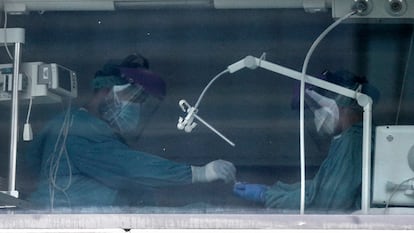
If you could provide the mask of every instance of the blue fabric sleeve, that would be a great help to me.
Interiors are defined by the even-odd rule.
[[[82,173],[94,179],[98,180],[109,187],[118,188],[127,188],[133,185],[152,187],[156,187],[191,183],[191,170],[190,166],[173,162],[160,157],[137,151],[130,149],[117,141],[107,141],[100,143],[90,143],[86,140],[80,139],[76,137],[72,137],[68,139],[68,152],[71,156],[71,160],[75,167]]]
[[[174,185],[187,184],[191,183],[192,176],[190,165],[178,163],[150,154],[132,149],[113,134],[111,129],[103,122],[92,119],[85,113],[81,113],[74,116],[74,124],[71,128],[71,132],[66,143],[68,152],[71,161],[78,171],[86,175],[91,178],[95,179],[112,188],[131,188],[131,186],[157,187]]]
[[[137,195],[157,187],[187,184],[191,183],[192,179],[191,166],[186,164],[177,163],[157,156],[131,149],[121,138],[116,135],[106,123],[82,110],[74,110],[70,118],[70,127],[66,139],[60,135],[64,115],[58,116],[51,121],[47,125],[35,138],[25,156],[25,165],[32,168],[39,176],[39,180],[36,184],[35,191],[30,193],[29,200],[41,206],[48,205],[52,199],[54,200],[56,206],[76,206],[113,205],[117,199],[119,190],[128,190]],[[52,198],[50,193],[51,181],[51,170],[54,166],[59,168],[53,176],[58,187],[65,187],[70,185],[68,189],[61,193],[58,188]],[[66,150],[60,158],[59,150]],[[62,146],[64,142],[66,146]]]

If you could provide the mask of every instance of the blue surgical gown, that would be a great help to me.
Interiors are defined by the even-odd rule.
[[[333,138],[329,150],[327,157],[321,165],[315,177],[311,180],[306,180],[305,191],[305,207],[307,210],[326,211],[351,211],[360,208],[361,193],[362,143],[362,123],[357,123],[339,135]],[[299,210],[300,206],[300,183],[288,184],[277,181],[265,194],[265,205],[270,208],[291,209]]]
[[[84,109],[72,110],[67,137],[60,137],[58,146],[55,146],[62,126],[64,115],[59,116],[50,122],[40,134],[36,136],[25,158],[28,168],[34,170],[39,169],[39,182],[35,191],[27,199],[40,206],[50,206],[52,200],[54,207],[97,206],[107,206],[130,203],[126,200],[122,200],[120,193],[126,190],[132,196],[139,196],[156,188],[187,184],[191,183],[192,175],[190,165],[177,163],[160,157],[132,149],[104,122],[90,114]],[[59,157],[61,149],[66,150],[68,156],[64,153]],[[52,172],[54,167],[58,167],[57,172]],[[51,189],[53,181],[56,185]]]

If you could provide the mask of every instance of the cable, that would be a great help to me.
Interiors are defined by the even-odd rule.
[[[198,109],[198,107],[207,90],[212,84],[215,80],[222,76],[223,74],[228,73],[228,70],[227,69],[218,74],[209,82],[200,95],[195,105],[194,106],[195,109]]]
[[[339,19],[332,24],[320,34],[318,38],[314,42],[308,52],[305,58],[302,70],[302,75],[300,87],[300,151],[301,173],[301,185],[300,208],[300,214],[304,214],[305,202],[305,157],[304,134],[304,94],[306,74],[307,67],[311,56],[313,52],[322,39],[333,29],[343,21],[353,15],[357,13],[356,11],[352,11]]]
[[[52,168],[53,173],[52,180],[54,188],[55,188],[63,193],[66,197],[68,201],[68,202],[70,206],[70,200],[68,199],[68,195],[66,194],[66,190],[70,187],[71,183],[72,175],[72,171],[68,155],[66,148],[66,141],[71,121],[69,121],[71,116],[70,113],[70,108],[68,108],[68,111],[64,121],[63,128],[63,138],[61,146],[58,155],[56,159],[56,162]],[[63,156],[64,156],[66,160],[68,166],[69,174],[69,180],[65,187],[60,187],[56,182],[56,178],[59,168],[62,157]],[[54,155],[55,153],[57,151],[54,151]]]
[[[72,168],[70,163],[70,159],[66,147],[66,142],[70,127],[72,123],[73,119],[71,112],[71,101],[69,98],[69,103],[63,120],[62,125],[55,143],[54,149],[51,154],[48,160],[49,166],[49,181],[50,181],[49,185],[50,205],[52,212],[54,208],[55,194],[55,190],[62,192],[66,199],[69,207],[71,206],[70,199],[66,191],[70,188],[72,181]],[[57,181],[57,177],[60,165],[61,159],[65,159],[68,169],[69,176],[69,180],[67,181],[66,185],[62,186],[58,185],[56,181]]]
[[[180,130],[185,130],[185,132],[191,132],[193,129],[197,124],[193,122],[194,118],[198,119],[198,120],[219,136],[233,147],[235,146],[235,144],[218,131],[215,129],[200,117],[197,115],[198,109],[199,104],[200,105],[201,101],[209,87],[211,86],[213,82],[226,73],[230,73],[231,72],[229,68],[227,68],[227,69],[221,72],[212,79],[210,81],[203,90],[193,108],[184,100],[179,100],[179,104],[183,111],[187,113],[186,117],[185,118],[179,117],[177,128]],[[237,67],[240,68],[244,68],[242,67]]]
[[[31,112],[33,101],[33,97],[30,97],[29,103],[27,116],[26,118],[26,122],[28,125],[30,118]]]
[[[29,122],[30,122],[30,118],[33,101],[33,97],[30,97],[29,102],[28,110],[25,125],[24,123],[23,134],[23,140],[25,141],[29,141],[33,140],[33,135],[32,128]]]
[[[412,48],[413,44],[414,36],[414,29],[413,27],[411,35],[411,39],[409,47],[407,59],[404,72],[403,80],[402,82],[400,94],[398,107],[397,110],[395,122],[395,125],[398,125],[399,121],[399,117],[401,109],[402,101],[404,95],[405,87],[407,76],[408,71],[409,63],[411,59]]]
[[[414,177],[407,179],[403,181],[395,187],[393,191],[387,201],[386,204],[385,208],[384,213],[388,210],[390,202],[391,202],[392,198],[402,185],[410,181],[414,180]]]
[[[71,182],[72,176],[72,171],[69,159],[65,145],[69,126],[68,121],[69,123],[68,119],[66,119],[64,125],[64,127],[62,127],[63,131],[63,140],[59,152],[52,160],[50,167],[50,175],[49,173],[51,185],[50,189],[51,195],[51,208],[53,211],[54,203],[54,197],[55,189],[62,192],[65,196],[68,202],[69,207],[70,205],[70,200],[66,192],[66,190],[70,187],[72,180]],[[69,180],[65,186],[63,187],[59,186],[56,182],[57,175],[62,157],[63,155],[67,163],[69,172]],[[56,155],[56,151],[54,151],[52,156]]]
[[[7,42],[7,13],[8,12],[4,11],[4,37],[5,37],[4,46],[9,57],[13,62],[14,59],[8,47]]]

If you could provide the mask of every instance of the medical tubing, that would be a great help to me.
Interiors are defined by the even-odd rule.
[[[405,180],[398,184],[394,189],[388,199],[386,203],[385,210],[384,208],[384,212],[385,214],[387,210],[388,210],[390,202],[391,202],[392,198],[395,194],[400,188],[402,185],[410,181],[414,180],[414,177],[412,177],[410,178]]]
[[[33,97],[30,97],[28,109],[26,120],[26,123],[29,123],[31,112],[33,101]]]
[[[14,59],[8,47],[7,42],[7,17],[8,19],[7,14],[7,13],[8,12],[4,11],[4,27],[3,25],[4,31],[4,38],[5,36],[4,46],[9,57],[13,62]]]
[[[56,155],[56,151],[59,144],[60,139],[66,126],[67,117],[67,113],[66,112],[64,119],[63,123],[62,121],[62,126],[59,132],[58,137],[56,141],[54,149],[48,161],[50,165],[49,170],[49,178],[50,182],[49,186],[50,204],[51,209],[53,210],[54,204],[54,195],[56,187],[56,175],[55,170],[57,166],[58,162],[54,161],[59,161],[59,157],[54,155]]]
[[[54,189],[56,189],[60,191],[64,194],[68,201],[69,204],[70,202],[69,198],[68,200],[68,195],[66,194],[66,190],[70,187],[71,183],[71,168],[65,145],[66,144],[66,140],[69,127],[68,121],[68,117],[65,117],[64,123],[62,127],[61,134],[62,135],[63,133],[63,140],[59,152],[56,157],[52,160],[53,162],[51,165],[51,171],[50,178],[52,186],[52,193],[51,198],[52,202],[51,206],[53,210],[54,194]],[[57,185],[56,180],[57,173],[59,169],[60,163],[63,153],[65,153],[66,161],[68,162],[69,176],[69,180],[65,187],[61,187]],[[54,151],[53,155],[56,155],[56,151]]]
[[[412,49],[414,37],[414,29],[413,27],[411,35],[411,39],[409,47],[407,59],[405,67],[404,74],[401,86],[399,100],[396,116],[395,123],[395,125],[398,125],[399,121],[399,117],[401,110],[402,100],[405,93],[405,87],[407,76],[409,64],[409,62],[411,59]]]
[[[69,175],[69,180],[67,185],[63,187],[59,187],[56,183],[54,184],[57,189],[63,191],[67,190],[70,186],[71,182],[71,168],[68,158],[69,160],[66,148],[66,142],[69,129],[69,124],[68,120],[70,119],[67,119],[65,125],[63,133],[64,136],[63,137],[62,144],[59,151],[57,160],[56,160],[54,177],[54,182],[55,180],[60,163],[60,159],[62,158],[62,155],[64,155],[68,163]]]
[[[311,56],[313,52],[322,39],[333,29],[343,21],[353,15],[357,13],[356,11],[352,11],[347,14],[336,21],[323,31],[319,36],[314,42],[306,55],[302,69],[302,76],[300,86],[300,151],[301,173],[301,181],[300,204],[300,214],[304,214],[305,202],[305,179],[306,181],[305,172],[305,157],[304,134],[304,94],[306,74],[308,64]]]
[[[224,74],[230,72],[227,69],[218,74],[209,82],[200,95],[195,105],[194,106],[195,109],[198,109],[198,107],[207,90],[212,84],[213,82]]]
[[[65,191],[70,187],[71,181],[71,175],[69,175],[69,180],[66,186],[62,187],[58,186],[55,181],[56,181],[56,176],[59,169],[60,163],[60,161],[63,155],[64,155],[65,158],[68,164],[69,174],[71,174],[71,167],[69,162],[69,158],[67,153],[66,146],[65,147],[68,132],[69,128],[67,123],[64,128],[63,134],[64,134],[61,147],[60,148],[58,155],[55,161],[57,162],[53,164],[53,172],[52,176],[53,184],[55,188],[61,191]]]
[[[71,106],[71,101],[69,98],[69,102],[67,110],[65,114],[61,129],[60,130],[51,157],[49,158],[50,162],[49,174],[50,186],[49,184],[50,206],[52,211],[54,207],[54,203],[55,189],[61,191],[64,195],[70,207],[70,201],[69,197],[65,191],[71,186],[72,180],[72,169],[70,163],[69,157],[66,148],[66,141],[71,123],[72,123]],[[64,156],[67,163],[69,176],[69,180],[65,186],[61,188],[56,182],[56,178],[62,156]],[[59,142],[63,142],[60,145],[60,149],[58,150]]]

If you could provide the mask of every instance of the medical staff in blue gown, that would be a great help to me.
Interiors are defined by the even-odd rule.
[[[47,208],[100,206],[141,205],[151,204],[151,192],[157,188],[220,180],[227,182],[234,181],[236,169],[232,163],[224,160],[215,160],[203,166],[197,166],[175,162],[145,152],[132,149],[126,143],[124,139],[138,137],[149,118],[165,95],[165,83],[158,75],[149,70],[148,61],[142,56],[134,54],[127,57],[121,62],[109,61],[101,70],[97,72],[93,81],[94,95],[85,107],[69,109],[48,123],[41,133],[36,136],[26,156],[28,167],[38,169],[40,178],[35,191],[29,196],[29,200],[36,205]],[[126,196],[133,197],[130,201]]]
[[[306,210],[323,211],[351,211],[360,209],[361,194],[362,144],[362,127],[363,111],[356,101],[343,96],[332,98],[319,94],[316,90],[309,88],[306,92],[305,102],[314,114],[314,120],[317,131],[324,134],[333,135],[328,154],[313,179],[306,181],[305,200],[305,206]],[[288,184],[279,181],[270,186],[262,184],[252,184],[239,182],[234,185],[234,193],[238,196],[248,200],[263,204],[267,207],[272,208],[296,210],[300,210],[300,183]],[[360,77],[346,71],[339,71],[334,73],[326,72],[325,76],[328,81],[368,94],[374,101],[378,100],[379,94],[375,88],[368,84],[365,77]]]

